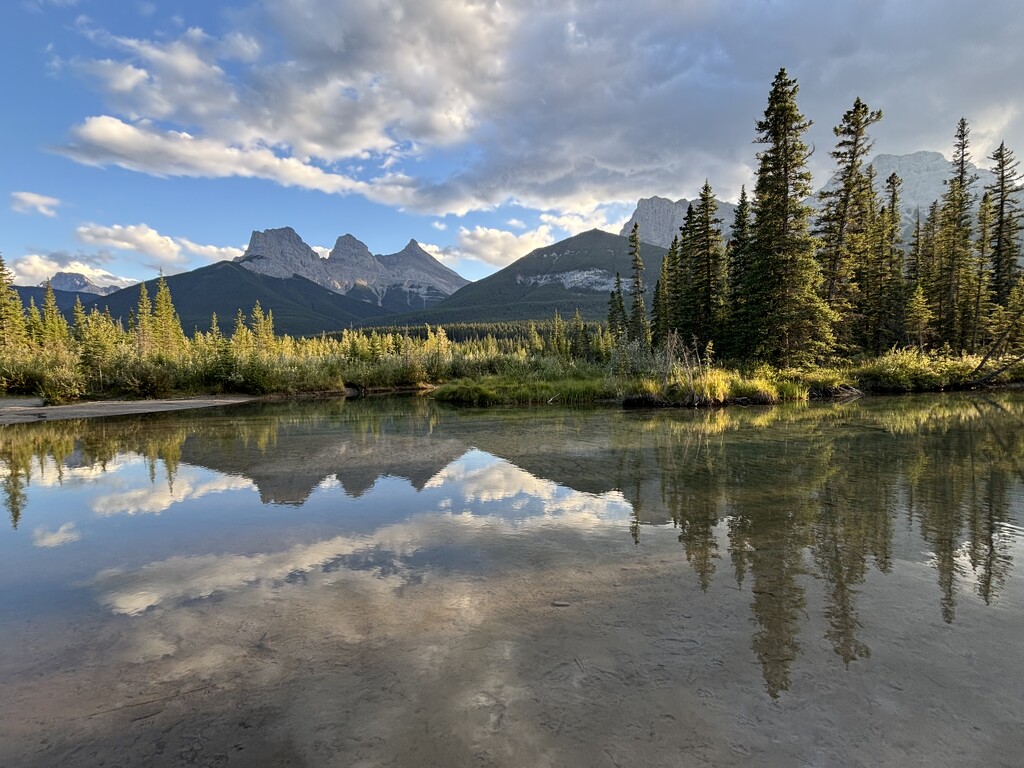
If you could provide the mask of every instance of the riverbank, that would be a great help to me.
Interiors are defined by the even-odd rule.
[[[259,399],[253,396],[232,395],[226,396],[173,399],[92,401],[65,405],[45,405],[42,398],[0,398],[0,425],[78,419],[166,412],[241,404]]]

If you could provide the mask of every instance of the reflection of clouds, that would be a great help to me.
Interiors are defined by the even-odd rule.
[[[563,518],[576,524],[629,519],[633,509],[618,490],[598,495],[577,491],[548,480],[540,479],[509,462],[480,451],[470,451],[431,478],[426,487],[438,488],[445,487],[456,498],[461,498],[469,508],[495,502],[505,502],[507,507],[530,516],[522,522],[528,526],[534,516]]]
[[[77,541],[81,538],[81,534],[75,530],[75,524],[72,522],[62,524],[56,531],[50,532],[38,527],[33,534],[33,542],[34,546],[44,548],[53,548]]]
[[[245,490],[253,487],[252,481],[245,478],[227,475],[217,476],[211,480],[203,481],[203,474],[198,470],[183,467],[176,476],[172,485],[165,484],[153,486],[147,483],[144,487],[122,492],[103,495],[95,498],[92,503],[92,510],[100,515],[160,513],[176,503],[200,498],[209,494],[238,490]]]
[[[435,548],[485,548],[493,543],[496,535],[517,533],[556,525],[588,531],[628,517],[632,509],[618,492],[595,496],[539,480],[515,466],[475,450],[455,462],[430,481],[430,488],[442,487],[451,494],[438,501],[438,511],[417,514],[405,521],[385,526],[368,535],[340,536],[271,553],[176,556],[131,571],[109,570],[98,573],[92,583],[100,593],[100,601],[117,613],[137,615],[152,607],[168,605],[184,599],[195,599],[256,584],[281,581],[291,574],[310,572],[346,556],[372,552],[377,563],[387,563],[393,573],[405,570],[402,560],[419,551]],[[512,498],[527,502],[528,511],[514,519],[480,510],[466,509],[460,513],[451,513],[453,499],[463,499],[471,506],[482,497],[491,500]]]
[[[31,482],[38,487],[48,487],[85,485],[116,472],[130,465],[143,461],[142,456],[125,454],[105,463],[98,462],[85,466],[69,466],[55,461],[52,456],[46,456],[31,465]],[[5,464],[0,464],[0,480],[10,476],[10,468]]]

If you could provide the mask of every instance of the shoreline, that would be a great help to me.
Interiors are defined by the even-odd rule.
[[[257,396],[245,395],[141,400],[116,400],[83,402],[65,405],[44,405],[41,398],[15,397],[6,403],[0,398],[0,425],[6,425],[44,421],[53,421],[168,412],[241,404],[263,399]]]

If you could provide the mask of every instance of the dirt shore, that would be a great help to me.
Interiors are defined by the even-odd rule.
[[[0,425],[50,420],[65,420],[163,412],[231,405],[253,401],[258,398],[243,395],[237,396],[227,396],[127,401],[97,401],[58,406],[45,406],[40,398],[0,398]]]

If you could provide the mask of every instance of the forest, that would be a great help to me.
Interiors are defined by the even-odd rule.
[[[972,166],[969,123],[962,118],[955,128],[952,167],[943,196],[917,217],[908,243],[903,239],[898,175],[878,182],[867,159],[874,145],[869,131],[883,116],[858,98],[835,127],[834,180],[821,194],[817,211],[808,203],[812,188],[804,133],[811,124],[797,106],[798,83],[782,69],[774,79],[763,118],[756,123],[757,167],[752,195],[742,189],[733,225],[724,233],[711,183],[706,182],[665,258],[652,291],[647,292],[639,229],[630,232],[631,271],[624,289],[620,275],[609,298],[606,324],[555,316],[547,323],[484,324],[443,328],[344,329],[335,334],[305,339],[275,334],[272,314],[256,304],[248,315],[239,310],[228,336],[213,316],[209,329],[186,336],[163,278],[152,298],[142,285],[137,307],[125,323],[78,303],[68,324],[49,288],[41,307],[24,307],[13,287],[13,276],[0,257],[0,393],[38,395],[55,404],[87,397],[150,397],[211,392],[286,393],[433,387],[436,398],[472,403],[577,403],[612,400],[689,405],[772,402],[831,396],[861,390],[920,391],[1024,381],[1024,287],[1020,267],[1020,178],[1014,153],[1002,143],[991,154],[994,181],[980,190]]]

